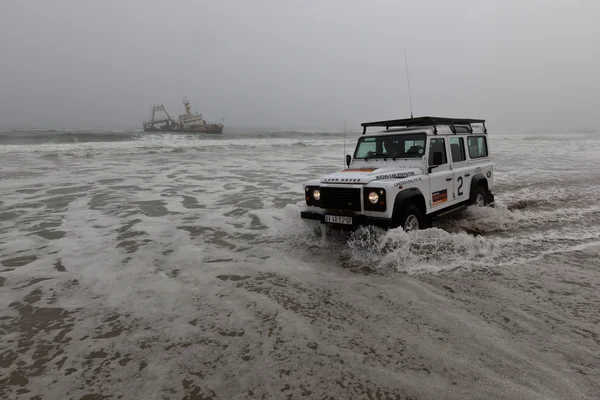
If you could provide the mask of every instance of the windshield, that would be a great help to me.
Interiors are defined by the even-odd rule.
[[[426,134],[420,133],[421,134],[399,135],[388,135],[364,137],[360,138],[354,155],[354,159],[389,158],[421,158],[425,153]]]

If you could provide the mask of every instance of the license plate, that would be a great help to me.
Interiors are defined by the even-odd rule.
[[[341,224],[352,225],[352,217],[343,216],[325,215],[325,222]]]

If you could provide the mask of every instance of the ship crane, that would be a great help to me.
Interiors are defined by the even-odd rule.
[[[168,121],[173,122],[173,120],[169,115],[164,106],[163,104],[159,105],[152,106],[152,112],[151,123],[154,124],[163,122]],[[155,120],[155,116],[157,112],[159,112],[162,111],[166,114],[167,118],[166,120]]]

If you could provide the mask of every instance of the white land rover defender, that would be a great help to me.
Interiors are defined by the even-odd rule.
[[[350,228],[362,225],[372,225],[387,229],[401,227],[407,231],[429,228],[433,219],[470,205],[493,206],[493,164],[489,156],[485,120],[428,117],[362,123],[363,131],[354,152],[354,156],[346,155],[347,168],[319,179],[311,180],[304,185],[305,198],[307,206],[301,213],[301,218],[317,220],[341,228]],[[378,132],[367,134],[367,127],[386,128]]]

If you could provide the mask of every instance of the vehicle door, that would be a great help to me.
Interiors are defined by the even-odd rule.
[[[454,185],[453,172],[448,161],[447,152],[447,147],[446,138],[442,137],[430,137],[428,149],[428,167],[433,166],[434,156],[435,152],[442,152],[442,163],[438,166],[432,169],[429,174],[430,188],[430,193],[425,195],[428,199],[432,211],[443,209],[453,202]]]
[[[472,177],[473,169],[469,164],[467,160],[465,146],[465,142],[463,136],[451,136],[449,139],[454,185],[454,189],[455,189],[453,197],[456,202],[461,202],[469,199],[470,191],[469,189]]]

